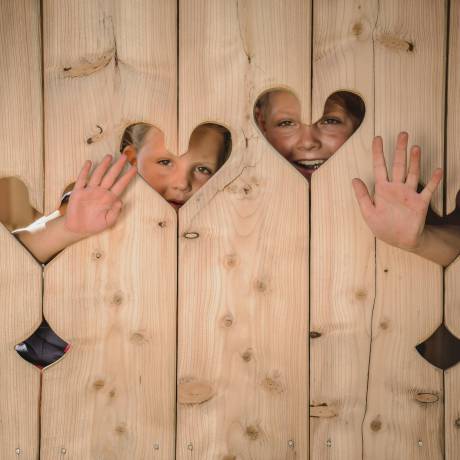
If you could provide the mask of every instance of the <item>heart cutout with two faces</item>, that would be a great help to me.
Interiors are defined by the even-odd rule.
[[[257,100],[254,109],[254,115],[256,123],[262,133],[269,143],[309,181],[313,173],[343,145],[359,127],[365,115],[365,105],[363,99],[355,93],[347,91],[338,91],[331,94],[326,100],[322,117],[311,125],[304,123],[301,118],[301,105],[296,95],[285,89],[274,88],[261,94]]]

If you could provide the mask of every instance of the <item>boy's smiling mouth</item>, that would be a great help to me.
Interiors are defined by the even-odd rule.
[[[326,161],[324,160],[297,160],[292,162],[294,165],[304,169],[316,170],[317,169]]]

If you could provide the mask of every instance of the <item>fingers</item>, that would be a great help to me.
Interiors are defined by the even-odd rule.
[[[118,176],[124,167],[126,163],[127,159],[127,155],[121,155],[119,159],[115,162],[109,170],[107,174],[103,178],[101,184],[100,184],[102,188],[106,189],[110,189],[116,180]]]
[[[112,185],[111,191],[118,196],[120,196],[126,188],[131,180],[134,178],[137,172],[137,168],[135,166],[131,166],[126,173],[117,180],[113,186]]]
[[[374,205],[368,191],[367,187],[364,182],[359,179],[355,178],[352,182],[353,189],[357,200],[362,214],[365,218],[371,214],[374,210]]]
[[[376,183],[381,182],[385,182],[388,180],[387,171],[385,160],[383,152],[383,144],[381,136],[375,136],[372,143],[373,161],[374,175]]]
[[[429,203],[433,194],[437,188],[443,176],[443,172],[441,168],[437,168],[433,173],[429,181],[426,185],[425,187],[420,194],[424,199],[427,203]]]
[[[84,188],[86,184],[86,180],[92,165],[91,161],[87,160],[84,164],[81,170],[75,183],[74,190],[82,189]]]
[[[420,165],[421,151],[419,146],[412,146],[410,152],[410,157],[408,173],[406,180],[406,183],[412,190],[416,191],[420,178]]]
[[[88,183],[88,186],[97,186],[100,184],[103,177],[110,166],[112,160],[112,156],[110,155],[106,155],[102,161],[94,171]]]
[[[395,153],[393,160],[392,174],[392,178],[393,182],[404,182],[406,175],[406,160],[407,150],[408,134],[405,132],[400,132],[397,137]]]

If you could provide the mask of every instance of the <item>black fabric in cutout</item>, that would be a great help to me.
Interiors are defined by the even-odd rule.
[[[55,334],[47,322],[44,319],[39,327],[30,337],[20,344],[16,345],[16,350],[20,356],[29,362],[41,368],[51,364],[62,357],[68,348],[68,344]]]

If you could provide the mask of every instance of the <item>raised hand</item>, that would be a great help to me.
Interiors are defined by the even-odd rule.
[[[393,163],[391,180],[388,178],[387,169],[383,152],[382,137],[375,137],[372,146],[375,183],[375,193],[372,199],[365,184],[359,179],[355,178],[352,183],[364,220],[376,237],[394,246],[411,251],[415,251],[423,244],[426,216],[431,198],[442,178],[442,172],[440,168],[436,169],[424,189],[420,193],[416,192],[420,176],[420,160],[421,152],[419,146],[412,146],[410,150],[410,159],[408,171],[406,173],[406,159],[408,136],[404,131],[398,135]]]
[[[80,172],[69,200],[65,216],[64,225],[67,230],[83,237],[98,233],[114,225],[122,208],[121,195],[136,173],[136,166],[131,166],[125,174],[119,176],[127,161],[127,157],[123,155],[110,167],[112,156],[108,154],[95,170],[86,184],[91,167],[91,161],[86,161]]]

